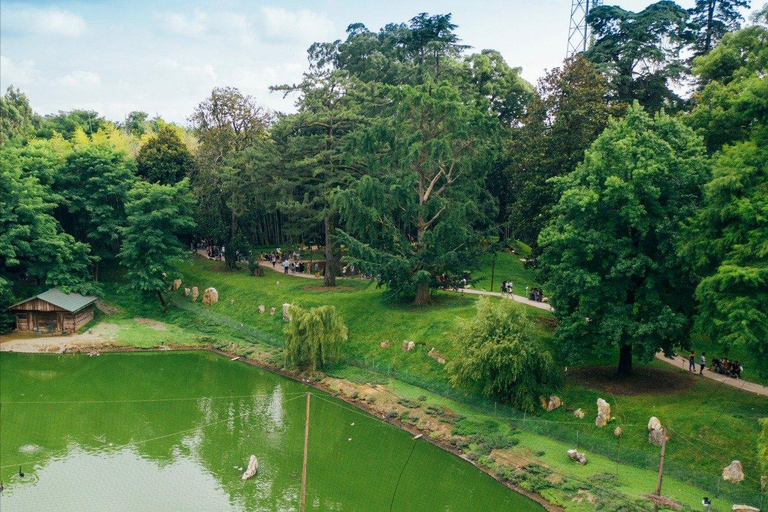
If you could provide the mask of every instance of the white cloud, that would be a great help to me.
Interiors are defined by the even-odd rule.
[[[100,87],[101,83],[101,76],[97,73],[89,71],[74,71],[57,78],[52,81],[54,85],[77,88],[92,89]]]
[[[82,16],[56,7],[41,8],[29,7],[10,7],[5,10],[3,17],[4,30],[19,33],[30,33],[38,35],[48,35],[70,37],[79,37],[86,32],[87,25]]]
[[[250,30],[248,21],[244,15],[230,12],[221,12],[207,13],[196,9],[193,13],[168,13],[157,16],[161,26],[169,33],[194,38],[202,38],[206,36],[238,36],[245,39],[249,34]]]
[[[207,28],[207,14],[196,9],[194,14],[174,13],[169,13],[162,18],[165,27],[170,33],[192,37],[201,37],[205,35]]]
[[[311,42],[318,41],[324,41],[334,36],[334,26],[332,22],[326,15],[303,9],[295,12],[289,11],[281,7],[264,6],[260,8],[261,14],[261,25],[268,40],[279,41]]]
[[[34,61],[28,60],[17,62],[3,55],[0,58],[0,84],[3,91],[10,85],[19,86],[26,85],[31,83],[41,75],[36,68]]]

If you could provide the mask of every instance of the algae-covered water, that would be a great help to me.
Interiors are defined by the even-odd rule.
[[[301,478],[306,387],[289,379],[203,351],[165,353],[107,354],[91,357],[83,355],[39,355],[0,353],[0,478],[5,488],[0,494],[1,512],[53,510],[59,511],[298,510]],[[307,493],[308,510],[387,511],[503,511],[540,511],[543,507],[510,490],[458,458],[326,395],[312,390]],[[251,453],[259,458],[259,473],[253,480],[239,480]]]

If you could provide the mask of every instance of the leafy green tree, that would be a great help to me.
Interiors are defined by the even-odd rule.
[[[13,283],[30,280],[35,283],[61,287],[66,290],[87,293],[96,289],[87,271],[92,260],[88,245],[78,242],[71,236],[63,232],[61,227],[52,214],[55,205],[49,201],[50,195],[34,176],[24,175],[19,167],[14,166],[10,160],[0,158],[0,287],[4,288],[3,295],[8,298]]]
[[[37,133],[37,137],[47,138],[51,138],[54,133],[59,133],[67,140],[71,140],[79,129],[86,134],[91,136],[110,123],[95,111],[76,109],[68,112],[60,111],[58,114],[45,116],[42,121],[41,126]]]
[[[528,316],[521,305],[509,300],[493,301],[483,297],[476,304],[476,317],[461,321],[451,336],[457,356],[445,366],[453,386],[479,391],[483,395],[509,403],[521,410],[532,411],[536,408],[540,396],[550,394],[562,381],[551,354],[545,350],[533,321]]]
[[[344,187],[361,174],[361,167],[350,157],[349,142],[350,134],[364,122],[359,103],[352,90],[353,85],[344,72],[317,71],[305,74],[301,84],[290,86],[285,85],[273,88],[286,94],[298,94],[297,104],[298,114],[282,118],[276,129],[277,135],[285,141],[287,165],[291,172],[294,195],[293,210],[303,214],[303,218],[313,227],[322,224],[325,249],[324,286],[335,286],[339,251],[338,243],[334,237],[338,215],[331,198],[334,188]]]
[[[726,145],[749,139],[755,127],[764,126],[768,121],[768,81],[765,77],[768,67],[768,31],[766,27],[757,25],[732,33],[726,34],[720,44],[708,54],[694,60],[694,71],[700,83],[704,85],[703,89],[694,96],[695,107],[686,121],[704,137],[709,150],[713,152]]]
[[[758,362],[757,371],[763,376],[768,375],[768,221],[764,212],[768,211],[768,152],[765,148],[768,138],[763,136],[727,147],[716,157],[713,180],[707,185],[705,207],[699,212],[689,230],[689,243],[684,246],[684,253],[693,263],[698,275],[703,276],[695,292],[699,310],[696,320],[696,326],[726,352],[733,347],[743,347],[750,351]]]
[[[37,125],[39,125],[39,116],[35,115],[29,103],[27,96],[18,89],[10,85],[5,94],[0,99],[0,146],[10,141],[23,141],[32,136]]]
[[[274,146],[268,138],[267,129],[273,117],[268,111],[258,105],[252,97],[244,95],[236,88],[215,88],[209,97],[199,104],[190,119],[200,140],[198,151],[198,166],[192,184],[199,207],[196,211],[201,235],[212,238],[214,242],[225,247],[226,268],[233,269],[236,265],[236,251],[248,248],[240,231],[241,224],[251,205],[258,200],[262,191],[252,185],[268,176],[265,171],[276,170]],[[244,157],[247,150],[254,158],[250,160]]]
[[[55,185],[62,197],[62,207],[57,214],[64,228],[77,239],[90,244],[93,254],[99,258],[93,269],[94,278],[98,279],[99,261],[112,258],[119,252],[121,229],[126,223],[125,205],[129,191],[136,181],[134,161],[126,161],[124,154],[104,145],[89,144],[69,154]]]
[[[177,135],[174,129],[169,126],[163,126],[157,134],[151,138],[141,147],[136,161],[138,175],[149,182],[167,184],[174,184],[189,176],[193,173],[195,163],[191,154],[186,146]]]
[[[194,221],[190,214],[194,203],[186,179],[174,185],[165,185],[139,181],[129,193],[129,200],[125,206],[127,217],[127,225],[121,229],[123,240],[119,255],[122,264],[128,268],[127,279],[132,287],[146,294],[157,295],[166,313],[168,309],[168,304],[163,294],[169,287],[170,276],[174,271],[174,265],[186,255],[186,249],[178,237],[194,229]]]
[[[587,19],[595,39],[585,55],[607,77],[613,101],[629,104],[636,101],[651,111],[657,111],[663,107],[672,108],[677,106],[680,100],[670,88],[668,82],[681,77],[684,69],[680,60],[680,52],[686,42],[687,11],[671,1],[663,0],[650,5],[638,14],[615,6],[602,5],[590,10]]]
[[[142,111],[132,111],[126,116],[125,121],[122,125],[122,128],[128,132],[138,137],[146,133],[149,122],[148,123],[149,114]]]
[[[477,238],[489,225],[496,213],[493,202],[482,186],[490,162],[488,142],[494,140],[494,129],[498,126],[485,108],[465,103],[456,87],[443,83],[438,85],[402,86],[389,90],[393,111],[385,113],[367,130],[358,143],[370,172],[347,190],[338,192],[337,196],[344,232],[340,234],[352,259],[358,261],[395,294],[414,297],[416,305],[429,302],[431,289],[440,285],[438,278],[442,273],[457,276],[470,265],[479,249]]]
[[[327,366],[339,360],[344,346],[348,337],[348,330],[334,306],[321,306],[307,310],[294,305],[289,308],[291,320],[284,328],[286,367],[309,368],[313,371]]]
[[[506,196],[500,196],[500,214],[516,237],[535,247],[538,234],[551,216],[550,211],[557,201],[557,192],[550,178],[569,174],[584,158],[584,152],[607,126],[612,109],[606,98],[608,94],[607,84],[592,64],[580,54],[566,61],[562,68],[555,68],[538,82],[538,96],[530,103],[520,126],[512,131],[505,148],[509,161],[502,173],[507,189]]]
[[[705,55],[713,49],[726,33],[737,30],[743,20],[740,9],[748,9],[751,0],[696,0],[695,6],[690,11],[690,30],[692,31],[694,56]]]
[[[677,253],[681,222],[691,216],[702,203],[702,186],[708,178],[708,165],[701,140],[681,122],[662,113],[650,118],[637,103],[629,109],[625,119],[611,124],[587,151],[585,161],[571,174],[554,179],[561,196],[553,211],[553,217],[539,236],[539,244],[543,247],[542,270],[558,322],[557,337],[574,362],[586,354],[609,358],[619,349],[619,375],[632,373],[633,357],[649,361],[659,349],[668,354],[677,343],[686,342],[694,284]]]

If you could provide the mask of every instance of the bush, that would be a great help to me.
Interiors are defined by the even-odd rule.
[[[421,407],[420,403],[414,400],[407,398],[400,398],[397,403],[411,409],[413,409]]]
[[[538,396],[549,396],[561,382],[561,377],[550,353],[544,349],[540,339],[536,335],[536,327],[521,305],[511,301],[492,302],[486,298],[481,298],[476,304],[477,314],[472,320],[460,320],[459,328],[454,331],[453,340],[458,355],[445,366],[453,386],[478,391],[486,396],[507,402],[522,410],[532,411],[538,406]]]

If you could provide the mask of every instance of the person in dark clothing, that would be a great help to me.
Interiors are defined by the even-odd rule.
[[[689,371],[691,371],[695,372],[695,352],[691,352],[688,358],[689,366]]]

